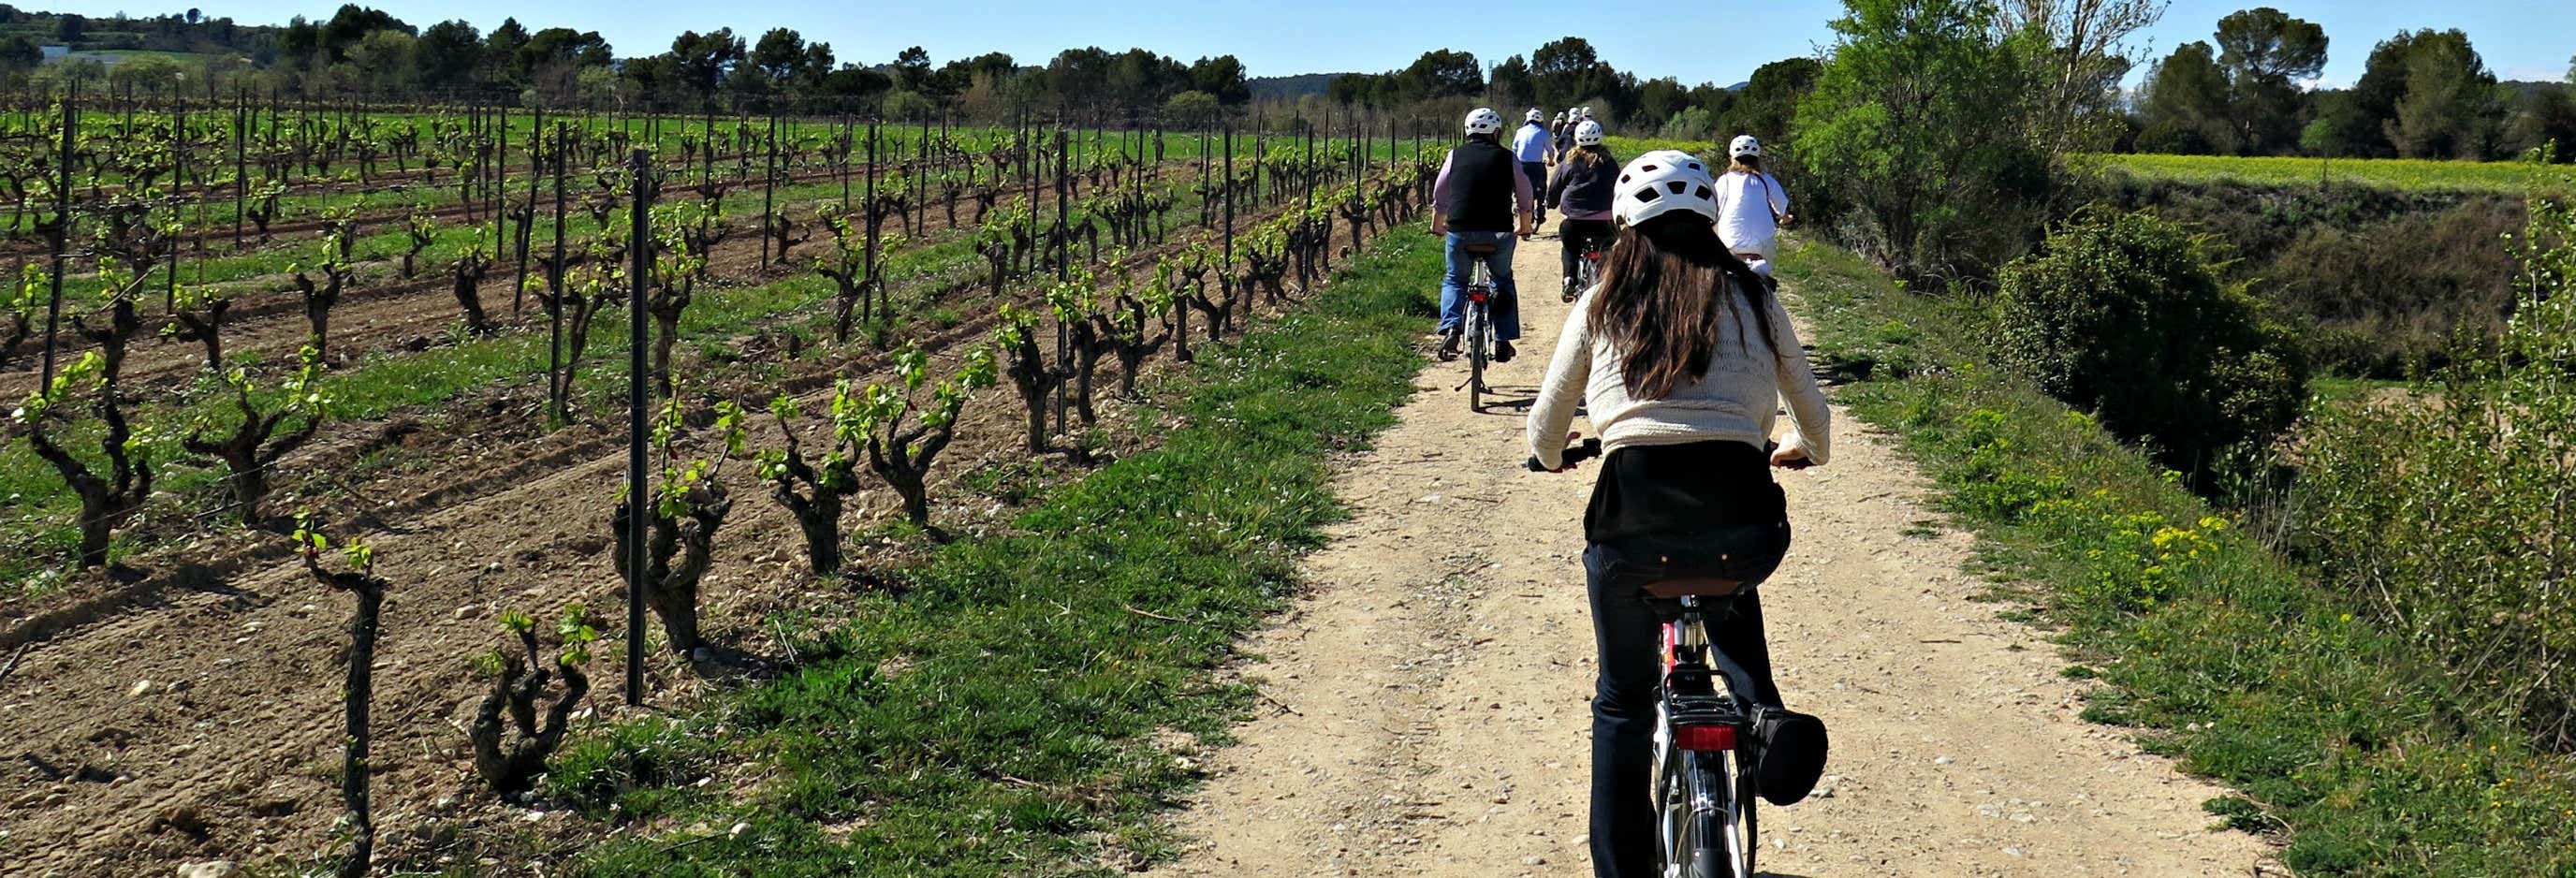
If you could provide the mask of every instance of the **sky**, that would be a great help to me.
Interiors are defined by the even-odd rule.
[[[1374,72],[1403,67],[1427,49],[1469,50],[1488,65],[1565,35],[1584,36],[1611,64],[1644,77],[1673,76],[1687,83],[1737,84],[1769,60],[1818,54],[1832,44],[1829,22],[1842,11],[1837,0],[1762,0],[1736,3],[1575,5],[1524,0],[1483,0],[1474,19],[1460,17],[1455,3],[1322,0],[1288,3],[1212,3],[1205,0],[1120,0],[1084,3],[1064,0],[848,0],[836,3],[748,0],[714,3],[659,0],[555,0],[535,5],[504,0],[383,0],[369,4],[417,26],[460,16],[486,31],[512,15],[531,30],[554,26],[600,31],[622,56],[658,53],[681,31],[729,27],[751,39],[772,26],[794,27],[809,40],[829,41],[842,61],[884,63],[907,46],[923,45],[936,63],[998,50],[1035,64],[1068,47],[1142,48],[1184,60],[1233,53],[1254,77],[1323,72]],[[2440,3],[2273,0],[2275,7],[2323,26],[2331,44],[2321,86],[2347,85],[2358,78],[2371,45],[2403,30],[2460,28],[2501,79],[2563,79],[2576,52],[2576,4],[2563,0],[2455,0]],[[2175,0],[2158,25],[2137,37],[2138,48],[2160,57],[2182,42],[2209,39],[2219,17],[2257,3],[2252,0]],[[205,14],[250,23],[282,23],[296,14],[326,19],[340,4],[323,0],[196,0]],[[92,14],[158,14],[164,8],[75,0],[29,7]],[[1644,26],[1623,10],[1657,9],[1665,18]]]

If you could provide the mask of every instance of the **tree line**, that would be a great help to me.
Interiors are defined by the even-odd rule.
[[[1426,52],[1405,68],[1373,74],[1344,74],[1331,81],[1325,94],[1335,102],[1427,116],[1453,115],[1473,104],[1509,110],[1536,107],[1550,113],[1582,105],[1625,134],[1703,140],[1749,131],[1767,136],[1783,133],[1799,97],[1811,86],[1822,64],[1813,58],[1791,58],[1763,65],[1738,89],[1705,82],[1686,86],[1676,77],[1641,78],[1604,60],[1587,39],[1570,36],[1545,43],[1527,55],[1514,54],[1487,68],[1473,53],[1443,48]]]
[[[2138,151],[2203,154],[2496,159],[2523,156],[2576,158],[2576,58],[2568,82],[2500,83],[2463,31],[2425,29],[2402,32],[2377,43],[2368,54],[2363,75],[2350,88],[2307,90],[2300,83],[2316,79],[2327,62],[2330,42],[2322,27],[2268,6],[2235,12],[2218,20],[2212,40],[2183,43],[2155,64],[2140,92],[2128,146]]]
[[[54,87],[79,79],[122,92],[229,94],[237,90],[313,98],[449,99],[637,109],[751,109],[757,107],[859,107],[905,117],[950,110],[990,117],[1038,111],[1105,121],[1165,111],[1209,116],[1252,99],[1243,64],[1231,54],[1183,61],[1137,48],[1119,52],[1093,47],[1066,50],[1037,65],[997,52],[935,64],[925,50],[915,46],[880,64],[841,59],[831,45],[782,26],[753,35],[728,29],[682,32],[661,52],[622,57],[600,33],[559,27],[530,30],[512,17],[487,33],[460,19],[419,27],[376,9],[348,3],[327,19],[295,18],[284,26],[247,26],[194,11],[166,16],[94,18],[0,7],[0,74],[23,86]],[[40,66],[42,44],[86,50],[144,50],[113,65],[83,59]]]

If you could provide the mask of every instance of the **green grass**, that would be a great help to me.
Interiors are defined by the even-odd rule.
[[[1722,150],[1711,142],[1681,139],[1630,137],[1623,136],[1605,136],[1604,142],[1619,159],[1624,162],[1648,151],[1671,149],[1702,155],[1722,154]]]
[[[2567,191],[2576,170],[2564,165],[2551,166],[2519,162],[2473,162],[2401,159],[2321,159],[2290,157],[2240,157],[2148,154],[2096,154],[2083,157],[2078,161],[2096,164],[2108,172],[2126,174],[2145,179],[2192,183],[2232,182],[2265,186],[2308,185],[2358,186],[2400,190],[2521,194],[2537,191]]]
[[[2367,400],[2373,395],[2384,391],[2413,389],[2406,381],[2336,376],[2317,376],[2310,379],[2309,388],[2311,396],[2319,402],[2330,404],[2348,404]]]
[[[1802,295],[1823,361],[1869,375],[1836,393],[1855,414],[1900,435],[1903,449],[1944,487],[1946,511],[1981,534],[1983,551],[2083,666],[2069,675],[2102,680],[2086,717],[2133,728],[2145,746],[2244,793],[2207,804],[2216,823],[2270,830],[2287,865],[2306,875],[2576,875],[2576,761],[2531,750],[2506,718],[2480,714],[2477,701],[2454,696],[2436,669],[2424,667],[2399,632],[2375,625],[2238,528],[2236,520],[2182,490],[2143,455],[2110,439],[2090,420],[1994,368],[1979,303],[1909,294],[1847,252],[1800,244],[1780,267],[1785,288]]]
[[[1246,705],[1247,692],[1209,677],[1237,640],[1287,595],[1298,553],[1321,542],[1318,527],[1343,515],[1329,489],[1328,453],[1365,444],[1409,393],[1429,277],[1437,271],[1437,251],[1426,238],[1395,233],[1298,314],[1269,324],[1239,344],[1202,349],[1201,363],[1156,389],[1169,408],[1140,413],[1140,425],[1176,422],[1156,446],[1049,492],[1004,535],[952,542],[897,576],[912,589],[901,598],[858,597],[854,623],[808,636],[802,670],[676,719],[651,718],[585,733],[561,759],[550,785],[593,814],[690,829],[659,837],[612,839],[587,852],[575,872],[588,875],[885,875],[1106,874],[1170,856],[1173,843],[1152,819],[1194,775],[1153,741],[1160,729],[1213,736]],[[714,773],[764,778],[751,791],[693,791],[694,779]]]

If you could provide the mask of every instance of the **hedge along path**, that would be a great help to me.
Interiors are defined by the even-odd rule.
[[[1175,823],[1187,852],[1158,875],[1588,875],[1589,705],[1595,669],[1581,558],[1581,517],[1596,468],[1563,475],[1526,473],[1521,409],[1471,414],[1458,392],[1464,361],[1428,367],[1395,426],[1337,480],[1353,515],[1303,567],[1313,589],[1245,651],[1266,658],[1236,671],[1261,689],[1259,717],[1235,730],[1239,743],[1211,756],[1212,779]],[[1986,586],[1969,572],[1973,538],[1937,522],[1924,480],[1883,435],[1836,410],[1833,464],[1783,476],[1797,541],[1784,568],[1763,590],[1777,676],[1791,707],[1823,716],[1834,738],[1828,779],[1806,803],[1762,810],[1762,867],[1778,875],[2250,875],[2269,868],[2267,846],[2250,835],[2215,829],[2199,803],[2224,793],[2143,752],[2124,732],[2080,720],[2086,686],[2059,676],[2063,664],[2044,632],[1997,618],[2004,606],[1974,599]],[[1568,308],[1555,298],[1556,241],[1538,239],[1517,250],[1526,340],[1493,382],[1505,401],[1535,392]]]

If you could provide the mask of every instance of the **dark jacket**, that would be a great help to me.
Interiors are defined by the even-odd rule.
[[[1614,163],[1606,161],[1595,164],[1575,157],[1559,162],[1557,171],[1548,186],[1544,203],[1554,205],[1571,214],[1586,215],[1611,211],[1616,193],[1616,181],[1621,169]]]
[[[1522,179],[1517,158],[1505,147],[1494,141],[1471,138],[1451,151],[1446,174],[1446,198],[1438,205],[1450,229],[1458,231],[1510,232],[1515,230],[1516,179]]]

